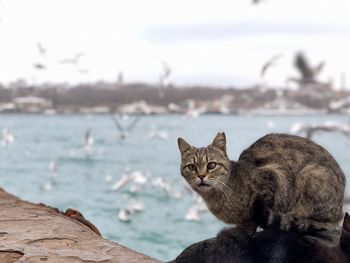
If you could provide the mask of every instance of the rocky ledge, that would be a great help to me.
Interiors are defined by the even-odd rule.
[[[0,188],[0,263],[26,262],[31,263],[53,262],[57,263],[94,262],[100,262],[107,263],[111,262],[146,263],[160,262],[147,256],[108,240],[102,238],[97,228],[83,217],[78,211],[69,208],[65,213],[61,212],[57,209],[41,204],[35,204],[21,200]]]

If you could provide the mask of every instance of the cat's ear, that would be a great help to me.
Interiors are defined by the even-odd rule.
[[[182,138],[178,138],[178,146],[181,153],[183,153],[187,151],[191,150],[192,147],[183,139]]]
[[[224,151],[225,153],[226,151],[226,137],[224,132],[219,132],[214,139],[211,145]]]
[[[340,239],[340,244],[345,253],[350,253],[350,215],[347,213],[346,213],[344,218],[343,225],[342,233]]]

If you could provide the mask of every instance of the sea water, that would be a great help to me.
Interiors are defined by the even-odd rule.
[[[194,203],[193,198],[180,174],[180,156],[177,146],[177,138],[182,137],[195,146],[207,146],[219,131],[226,132],[229,157],[236,160],[240,153],[257,139],[267,133],[276,132],[289,132],[292,125],[299,122],[316,124],[328,121],[335,121],[346,124],[348,117],[339,115],[301,116],[257,116],[207,115],[196,118],[188,118],[178,115],[141,117],[129,132],[127,139],[120,139],[120,132],[114,124],[110,115],[0,115],[0,129],[7,128],[15,135],[15,141],[7,145],[3,143],[0,148],[0,186],[9,192],[31,202],[42,203],[61,209],[73,208],[78,210],[99,229],[104,237],[163,261],[171,260],[190,244],[216,235],[225,225],[208,212],[200,215],[200,221],[186,221],[185,216],[186,212]],[[350,146],[346,137],[338,133],[316,133],[314,140],[329,150],[340,164],[346,174],[350,174]],[[138,171],[147,176],[147,183],[137,185],[130,183],[118,191],[111,190],[112,185],[125,174],[129,174]],[[144,203],[145,211],[133,214],[129,223],[118,220],[118,211],[129,206],[134,200]],[[84,150],[84,135],[89,128],[94,142],[89,151]],[[171,192],[152,185],[153,180],[163,179],[170,188]],[[126,127],[133,122],[132,116],[127,120],[120,120],[121,126]],[[56,172],[49,171],[49,165],[53,161],[56,165]],[[151,133],[156,134],[163,133],[162,138],[151,138]],[[129,192],[132,187],[141,192]]]

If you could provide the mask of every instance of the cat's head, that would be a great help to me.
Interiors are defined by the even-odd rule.
[[[201,148],[197,148],[188,144],[184,139],[180,138],[178,140],[178,144],[181,155],[181,174],[195,191],[200,192],[206,192],[214,187],[219,191],[225,191],[227,178],[229,175],[230,165],[230,161],[228,158],[226,150],[226,138],[224,133],[218,133],[211,144],[206,147]]]

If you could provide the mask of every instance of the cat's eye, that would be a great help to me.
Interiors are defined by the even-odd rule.
[[[214,162],[210,162],[209,164],[208,162],[207,169],[209,170],[213,170],[216,166],[217,164]]]
[[[194,164],[190,164],[187,166],[190,171],[196,171],[196,166]]]

